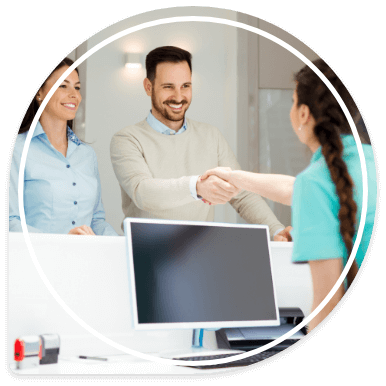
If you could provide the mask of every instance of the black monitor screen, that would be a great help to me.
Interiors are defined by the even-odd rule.
[[[263,228],[170,224],[145,223],[130,221],[138,320],[138,324],[179,323],[236,321],[265,321],[277,319],[267,235],[267,228]]]

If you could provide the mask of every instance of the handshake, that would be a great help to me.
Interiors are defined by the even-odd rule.
[[[235,196],[240,193],[242,189],[233,185],[227,181],[229,181],[232,169],[228,167],[217,167],[217,168],[209,170],[202,175],[198,178],[196,188],[198,197],[199,195],[203,202],[210,205],[224,204],[231,200]]]
[[[256,187],[252,188],[253,183],[248,183],[244,172],[238,171],[232,171],[232,169],[228,167],[219,167],[206,171],[203,175],[198,178],[196,186],[197,194],[205,204],[214,205],[221,204],[225,204],[238,194],[244,189],[251,191],[256,191]],[[274,236],[274,241],[293,241],[290,232],[293,227],[289,226],[277,232]],[[239,176],[244,173],[244,178]],[[255,173],[248,173],[252,176]],[[293,184],[292,178],[291,183]]]

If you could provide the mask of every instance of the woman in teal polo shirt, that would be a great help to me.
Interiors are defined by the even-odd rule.
[[[296,87],[293,96],[293,104],[290,114],[291,123],[300,141],[309,147],[313,153],[310,165],[295,178],[290,176],[252,173],[241,171],[232,171],[228,168],[217,168],[206,172],[201,178],[206,178],[210,175],[216,175],[239,188],[255,192],[269,199],[292,206],[292,221],[293,229],[290,236],[288,227],[282,232],[283,238],[294,239],[293,262],[298,263],[309,262],[314,289],[313,310],[323,301],[337,281],[352,250],[360,220],[362,205],[362,181],[361,166],[357,147],[347,120],[337,101],[325,84],[307,65],[306,66],[295,75]],[[376,202],[376,180],[374,159],[371,146],[364,143],[363,147],[368,177],[368,204],[363,235],[353,264],[347,277],[347,287],[351,284],[363,260],[370,241],[374,222]],[[346,88],[324,61],[319,59],[313,62],[320,71],[325,75],[341,96],[353,117],[356,107]],[[324,319],[344,295],[345,289],[343,283],[324,309],[309,324],[310,331]]]

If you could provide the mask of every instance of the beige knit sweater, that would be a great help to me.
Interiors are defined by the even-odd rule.
[[[187,119],[187,129],[184,133],[177,135],[166,135],[156,132],[145,120],[135,125],[124,128],[113,136],[111,143],[111,158],[114,171],[121,187],[122,199],[122,207],[125,217],[170,219],[174,220],[213,221],[215,207],[194,199],[191,195],[189,187],[190,178],[194,175],[201,175],[209,169],[219,166],[226,166],[236,170],[240,167],[233,153],[225,139],[216,127]],[[235,209],[248,223],[264,224],[269,226],[271,236],[280,228],[284,226],[280,223],[266,203],[258,194],[242,191],[229,202]]]

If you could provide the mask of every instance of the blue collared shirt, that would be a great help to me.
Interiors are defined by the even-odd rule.
[[[177,132],[171,129],[155,118],[151,111],[150,111],[146,119],[148,124],[156,131],[162,134],[169,135],[177,135],[181,134],[187,130],[187,125],[186,118],[184,118],[184,122],[183,125]],[[190,192],[192,196],[195,200],[201,199],[197,197],[197,193],[196,186],[199,176],[193,176],[190,178],[189,189],[190,187]]]
[[[105,221],[105,214],[101,199],[101,188],[96,155],[93,149],[79,140],[69,127],[67,129],[68,145],[66,157],[52,146],[39,121],[32,136],[28,151],[24,174],[24,208],[28,230],[32,232],[67,234],[72,228],[83,225],[90,226],[96,235],[117,235],[113,228]],[[17,135],[12,161],[10,176],[9,201],[9,231],[22,232],[19,210],[18,195],[18,182],[21,157],[28,132]]]
[[[175,135],[182,134],[187,128],[187,123],[185,118],[184,117],[184,122],[182,126],[177,132],[171,129],[154,117],[154,116],[151,111],[150,111],[147,117],[147,122],[153,129],[162,134],[169,135]]]

